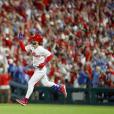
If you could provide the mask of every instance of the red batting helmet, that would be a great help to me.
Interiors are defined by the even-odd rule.
[[[36,34],[34,35],[29,38],[29,42],[33,41],[37,41],[38,43],[42,43],[43,42],[43,38],[40,34]]]

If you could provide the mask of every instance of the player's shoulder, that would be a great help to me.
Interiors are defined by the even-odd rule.
[[[48,52],[48,50],[42,46],[38,46],[37,50],[39,50],[41,52]]]
[[[38,46],[38,49],[42,50],[45,49],[43,46]]]

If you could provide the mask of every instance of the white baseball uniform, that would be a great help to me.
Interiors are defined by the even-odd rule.
[[[45,65],[42,69],[38,68],[39,64],[43,63],[45,60],[45,58],[51,55],[51,53],[46,49],[41,46],[38,46],[35,50],[33,46],[32,48],[32,45],[27,45],[25,48],[28,53],[30,50],[33,56],[33,65],[35,68],[34,74],[33,75],[29,81],[28,84],[28,89],[25,97],[28,98],[29,98],[33,91],[34,87],[34,86],[38,81],[42,81],[41,82],[44,86],[51,87],[54,85],[55,85],[57,86],[58,85],[53,82],[50,82],[48,79],[48,78],[46,74],[47,70],[46,72],[46,67]]]

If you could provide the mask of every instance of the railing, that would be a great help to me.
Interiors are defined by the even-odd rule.
[[[65,97],[59,93],[54,92],[52,89],[53,88],[41,87],[35,87],[34,91],[30,99],[30,102],[33,103],[60,103],[64,104],[62,103],[69,104],[109,104],[114,105],[114,89],[108,88],[86,88],[88,89],[80,88],[67,88],[68,95],[67,98],[63,98]],[[19,83],[11,82],[10,84],[12,93],[12,97],[11,97],[14,102],[16,98],[20,98],[24,96],[26,92],[27,86],[18,84]]]

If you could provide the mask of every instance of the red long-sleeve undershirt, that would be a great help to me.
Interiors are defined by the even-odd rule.
[[[22,50],[22,51],[26,52],[25,46],[23,42],[21,41],[19,41],[20,46]]]

